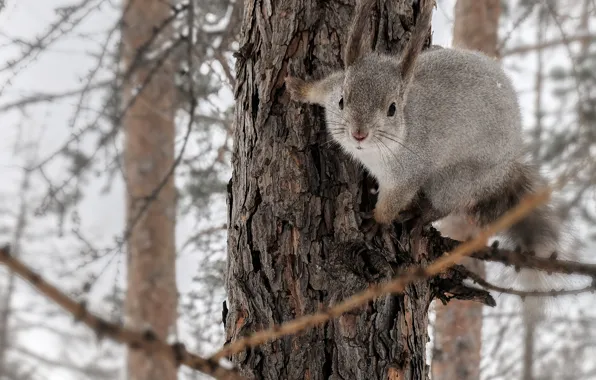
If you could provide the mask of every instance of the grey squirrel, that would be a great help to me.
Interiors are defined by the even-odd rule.
[[[421,192],[431,205],[422,210],[423,223],[435,222],[446,217],[453,226],[457,221],[480,228],[491,223],[519,202],[522,197],[539,189],[544,184],[537,169],[526,159],[522,139],[521,116],[514,87],[498,62],[479,52],[448,48],[422,49],[430,30],[434,0],[421,0],[420,13],[408,43],[399,57],[372,52],[362,53],[362,37],[368,16],[377,0],[364,0],[358,4],[344,55],[344,70],[335,72],[320,80],[306,81],[292,76],[286,77],[286,87],[292,99],[299,102],[317,104],[324,107],[328,132],[343,150],[363,165],[379,184],[377,203],[374,210],[374,218],[378,223],[385,224],[401,219],[405,212],[415,206]],[[504,236],[515,248],[549,258],[558,248],[561,230],[551,206],[547,205],[535,210],[526,218],[505,231]],[[552,284],[546,276],[536,271],[523,270],[518,276],[523,285],[534,290],[548,290]],[[525,310],[537,317],[544,305],[539,301],[529,301],[535,303]]]

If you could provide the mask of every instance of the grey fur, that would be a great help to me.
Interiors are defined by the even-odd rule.
[[[337,72],[320,81],[307,82],[291,77],[286,83],[293,100],[324,105],[328,131],[344,150],[364,166],[378,181],[380,187],[374,218],[381,223],[388,223],[399,218],[399,213],[410,207],[421,191],[433,205],[429,222],[448,216],[460,216],[471,220],[479,227],[489,224],[518,203],[523,196],[537,190],[542,181],[537,170],[527,161],[522,143],[521,117],[516,94],[511,82],[498,62],[481,53],[457,49],[430,49],[420,53],[421,46],[409,45],[404,54],[414,70],[403,76],[404,55],[397,57],[373,53],[349,60],[350,64],[344,72]],[[560,231],[550,207],[544,206],[504,233],[516,247],[547,258],[557,249]],[[535,289],[549,287],[544,277],[533,272],[535,276],[525,276],[524,284]],[[423,45],[429,25],[417,25],[411,40]],[[530,311],[536,318],[542,307],[538,302]],[[362,141],[355,140],[353,133],[369,136]],[[394,117],[388,114],[392,102],[396,105]],[[423,14],[432,0],[427,0]],[[343,98],[343,110],[338,105]],[[430,23],[429,14],[423,18]]]

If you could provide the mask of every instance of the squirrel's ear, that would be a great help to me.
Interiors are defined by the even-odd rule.
[[[400,75],[403,81],[402,96],[404,96],[408,89],[413,76],[416,62],[424,46],[427,39],[430,35],[432,16],[435,4],[435,0],[425,0],[421,6],[421,12],[418,17],[411,36],[401,55],[400,70]]]
[[[363,38],[369,17],[370,17],[377,0],[361,0],[357,2],[351,27],[349,33],[344,58],[344,68],[347,69],[364,54]]]
[[[290,94],[292,100],[303,103],[312,103],[324,106],[327,104],[329,95],[338,87],[341,86],[343,79],[343,72],[337,72],[321,80],[308,82],[295,77],[289,76],[285,79],[286,88]]]
[[[310,103],[309,98],[309,89],[312,85],[301,79],[294,77],[288,76],[285,80],[286,88],[288,91],[292,100],[303,103]]]

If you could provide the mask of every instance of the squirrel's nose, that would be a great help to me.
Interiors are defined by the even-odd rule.
[[[353,131],[352,134],[353,138],[357,141],[360,142],[366,139],[368,135],[368,132],[364,132],[357,130],[359,131]]]

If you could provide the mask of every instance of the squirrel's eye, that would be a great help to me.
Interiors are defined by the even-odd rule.
[[[343,110],[344,106],[343,97],[342,97],[339,102],[339,106],[340,110]]]
[[[387,112],[387,116],[389,117],[393,117],[395,115],[396,109],[396,104],[394,103],[392,103],[389,108]]]

